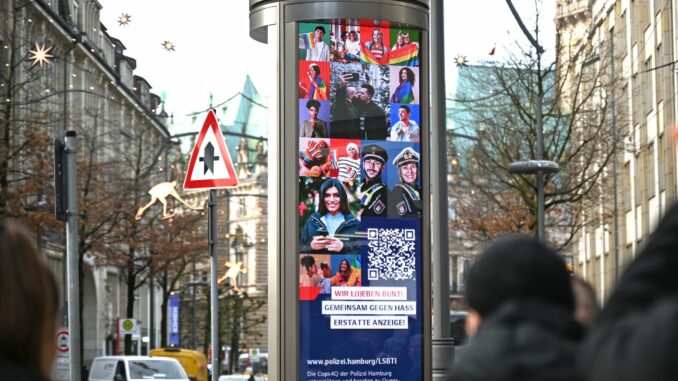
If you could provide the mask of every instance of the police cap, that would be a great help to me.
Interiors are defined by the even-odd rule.
[[[380,146],[375,144],[370,144],[363,147],[361,154],[363,160],[370,159],[374,159],[380,161],[384,163],[388,160],[388,156],[386,150]]]
[[[419,164],[419,154],[414,149],[410,147],[406,147],[394,158],[393,163],[394,165],[399,166],[410,163]]]

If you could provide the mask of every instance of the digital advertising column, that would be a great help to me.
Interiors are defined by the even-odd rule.
[[[424,380],[424,346],[432,332],[424,332],[423,285],[424,277],[422,224],[426,202],[422,189],[427,157],[422,154],[422,145],[428,136],[423,130],[421,103],[423,78],[420,72],[422,30],[383,20],[367,19],[330,19],[298,23],[298,119],[295,126],[285,126],[286,132],[298,134],[298,252],[294,259],[298,268],[299,379],[310,381],[343,380]]]

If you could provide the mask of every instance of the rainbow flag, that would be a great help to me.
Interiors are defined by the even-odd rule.
[[[359,260],[357,259],[360,257],[356,256],[352,259],[351,264],[351,266],[356,270],[361,270],[361,264]]]
[[[389,64],[392,65],[405,64],[410,60],[417,57],[419,50],[417,45],[412,43],[405,46],[389,52]]]
[[[299,35],[300,48],[303,46],[304,49],[310,49],[315,47],[316,46],[316,42],[314,38],[314,32],[311,32],[307,33],[303,33]]]
[[[389,58],[389,54],[385,55],[380,59],[376,58],[373,54],[365,45],[361,45],[361,59],[366,63],[371,64],[375,64],[384,65],[388,64]]]
[[[321,100],[327,100],[327,87],[324,82],[319,76],[316,80],[316,82],[318,85],[317,87],[312,84],[310,85],[310,89],[311,97],[308,98],[310,99]]]
[[[361,265],[358,259],[360,257],[356,256],[355,256],[351,262],[351,266],[353,269],[354,274],[356,274],[358,280],[356,286],[362,286],[362,282],[361,281],[362,277],[361,272]]]
[[[338,169],[337,153],[336,149],[334,150],[332,150],[331,155],[330,162],[332,170],[333,169]]]

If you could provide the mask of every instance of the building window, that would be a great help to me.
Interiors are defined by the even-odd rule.
[[[657,164],[658,188],[660,192],[665,191],[665,179],[666,173],[665,175],[666,162],[665,164],[666,157],[664,141],[664,134],[658,135],[657,146]]]
[[[632,208],[632,199],[631,197],[632,193],[632,189],[630,188],[631,178],[632,178],[631,173],[630,161],[626,161],[624,165],[622,180],[623,198],[623,208],[624,212],[628,213]]]
[[[654,150],[655,144],[653,142],[648,144],[644,153],[643,164],[643,169],[645,181],[645,187],[648,200],[649,199],[655,197],[655,182],[654,159]]]
[[[636,206],[640,205],[642,199],[641,195],[643,190],[641,186],[642,170],[644,170],[640,168],[636,168],[635,176],[633,176],[634,182],[634,191],[636,196],[635,198],[636,202]],[[635,161],[636,167],[642,166],[642,161],[640,157],[640,153],[635,154]]]

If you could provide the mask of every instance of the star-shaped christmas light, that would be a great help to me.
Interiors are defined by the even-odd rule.
[[[456,58],[455,56],[454,63],[455,63],[457,67],[462,67],[467,66],[467,57],[464,55],[458,54]]]
[[[167,40],[166,40],[161,44],[165,50],[169,52],[171,51],[175,51],[175,46],[171,41]]]
[[[40,45],[36,41],[35,46],[35,50],[28,50],[32,55],[28,58],[33,61],[32,66],[40,65],[41,67],[45,64],[51,63],[50,60],[54,56],[49,53],[53,47],[46,47],[45,44]]]
[[[128,25],[131,21],[131,15],[127,14],[128,13],[124,13],[118,18],[118,22],[120,26],[124,26]]]

